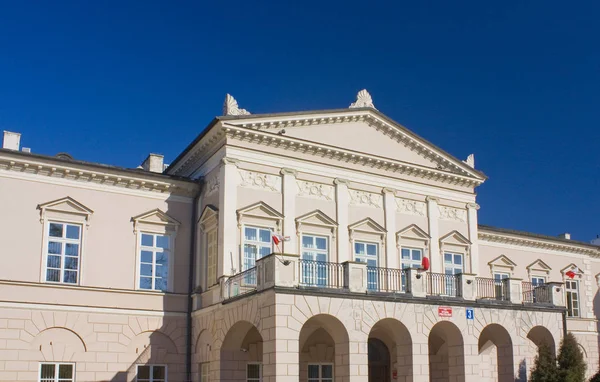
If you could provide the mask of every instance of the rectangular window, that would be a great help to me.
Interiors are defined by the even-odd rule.
[[[545,277],[536,276],[532,276],[531,279],[531,283],[534,288],[538,286],[540,286],[544,285],[546,281]]]
[[[137,365],[137,371],[136,382],[167,382],[167,373],[166,366],[162,365]]]
[[[199,368],[200,372],[200,382],[209,382],[209,375],[210,367],[209,369],[210,364],[208,363],[201,363]]]
[[[207,245],[206,252],[207,250],[207,288],[212,286],[216,284],[217,270],[217,229],[212,229],[206,233]]]
[[[52,282],[72,284],[77,284],[79,270],[81,246],[81,225],[56,222],[49,222],[47,236],[46,271],[46,282]]]
[[[75,382],[74,371],[74,364],[58,363],[40,363],[39,382]]]
[[[308,382],[333,382],[333,364],[308,364]]]
[[[378,244],[374,243],[357,241],[354,245],[354,253],[355,261],[365,263],[367,264],[367,288],[370,290],[377,290],[378,284],[378,273],[377,269],[378,265]]]
[[[308,285],[323,286],[327,286],[327,266],[326,262],[328,261],[328,237],[308,235],[302,235],[302,257],[303,261],[302,266],[303,283]]]
[[[567,302],[567,313],[568,317],[580,317],[580,305],[578,287],[579,282],[576,280],[569,280],[565,282],[565,286]]]
[[[463,273],[463,255],[456,253],[444,253],[444,271],[445,275],[457,275]],[[445,294],[451,296],[456,296],[458,291],[457,290],[457,282],[455,278],[451,277],[446,277],[445,281]]]
[[[423,255],[423,249],[403,247],[401,249],[401,268],[405,269],[409,268],[420,269],[422,265]],[[402,272],[402,287],[401,285],[402,291],[406,291],[406,274]]]
[[[247,377],[246,381],[249,382],[258,382],[262,381],[262,371],[261,364],[259,363],[248,363],[247,366]]]
[[[272,253],[272,233],[271,229],[246,226],[244,229],[244,247],[243,271],[255,267],[256,260],[266,256]]]
[[[498,299],[503,299],[507,297],[505,291],[507,290],[506,283],[502,280],[509,279],[511,274],[499,272],[495,272],[493,275],[494,280],[495,292],[495,298]]]
[[[141,233],[140,240],[140,276],[139,285],[140,289],[154,290],[161,291],[166,291],[168,287],[168,282],[170,255],[170,237],[166,235],[147,233]]]

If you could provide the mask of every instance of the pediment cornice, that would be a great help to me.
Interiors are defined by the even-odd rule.
[[[570,245],[557,242],[552,242],[548,240],[535,239],[531,238],[493,232],[482,231],[480,230],[478,234],[479,240],[495,243],[532,248],[557,251],[561,252],[585,254],[596,257],[600,257],[600,250],[576,245]]]

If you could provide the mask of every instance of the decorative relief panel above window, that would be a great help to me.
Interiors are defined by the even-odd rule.
[[[334,194],[334,187],[331,185],[322,184],[308,181],[304,181],[298,180],[297,183],[299,191],[298,192],[298,196],[315,198],[319,199],[328,200],[333,200]]]
[[[207,197],[213,194],[219,190],[220,182],[219,178],[219,174],[217,173],[209,179],[207,180],[206,185],[206,192],[205,196]]]
[[[258,189],[262,189],[274,192],[281,192],[281,177],[279,176],[254,172],[245,170],[239,170],[241,181],[240,185],[243,187],[253,188]]]
[[[357,205],[373,207],[378,208],[382,208],[382,196],[383,195],[364,191],[353,190],[349,190],[350,200],[350,204]]]
[[[396,198],[397,211],[401,213],[420,216],[426,216],[426,204],[423,202],[412,200],[400,198]]]
[[[444,206],[439,206],[440,219],[448,220],[452,220],[460,222],[467,222],[467,214],[466,210],[452,207]]]

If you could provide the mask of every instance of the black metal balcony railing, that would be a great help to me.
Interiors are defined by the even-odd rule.
[[[407,273],[406,269],[397,269],[378,267],[367,266],[367,290],[379,292],[399,292],[408,293],[410,292],[407,281]]]
[[[547,304],[551,303],[551,298],[550,294],[552,290],[545,285],[539,285],[535,286],[530,282],[526,282],[522,282],[523,300],[524,303],[534,303]]]
[[[476,281],[476,293],[477,299],[486,299],[505,300],[509,300],[508,291],[508,284],[507,286],[508,279],[501,280],[497,280],[490,278],[485,278],[477,277],[475,281]]]
[[[301,259],[299,261],[299,285],[323,288],[331,288],[340,289],[345,287],[344,280],[344,268],[343,264]]]
[[[225,282],[224,299],[228,299],[248,293],[249,293],[257,289],[257,277],[256,266],[247,270],[237,274],[231,277]]]
[[[426,290],[428,295],[444,296],[453,297],[461,297],[460,280],[458,275],[443,274],[439,273],[434,273],[432,272],[427,274],[427,281]]]

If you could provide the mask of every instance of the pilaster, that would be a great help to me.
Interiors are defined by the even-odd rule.
[[[237,196],[237,188],[239,181],[239,175],[237,166],[238,161],[231,158],[223,158],[221,162],[220,174],[219,201],[218,228],[218,265],[217,276],[220,277],[224,275],[230,276],[240,271],[236,242],[230,238],[237,236],[230,234],[238,231],[236,214]]]
[[[385,244],[385,255],[384,259],[386,259],[384,267],[399,269],[400,268],[396,245],[396,209],[395,194],[394,190],[385,187],[383,190],[384,211],[385,219],[385,227],[387,232]]]
[[[468,203],[466,207],[467,207],[468,220],[468,226],[469,240],[471,241],[470,254],[471,264],[470,262],[471,270],[470,268],[471,273],[478,274],[479,272],[479,266],[478,243],[478,211],[480,207],[477,203]]]
[[[442,273],[442,257],[440,253],[439,240],[439,209],[438,207],[439,199],[434,197],[429,196],[427,198],[428,222],[429,234],[431,238],[430,245],[430,266],[431,272],[438,273]]]
[[[334,181],[336,198],[336,217],[338,225],[337,240],[337,262],[341,263],[352,260],[350,253],[350,241],[348,229],[348,214],[349,202],[348,181],[343,179],[336,178]]]
[[[283,252],[294,254],[298,251],[296,226],[295,222],[296,212],[296,198],[298,190],[296,182],[297,173],[294,169],[284,168],[280,172],[282,176],[282,202],[284,219],[283,220],[283,236],[289,236],[289,241],[282,243],[283,248]]]

